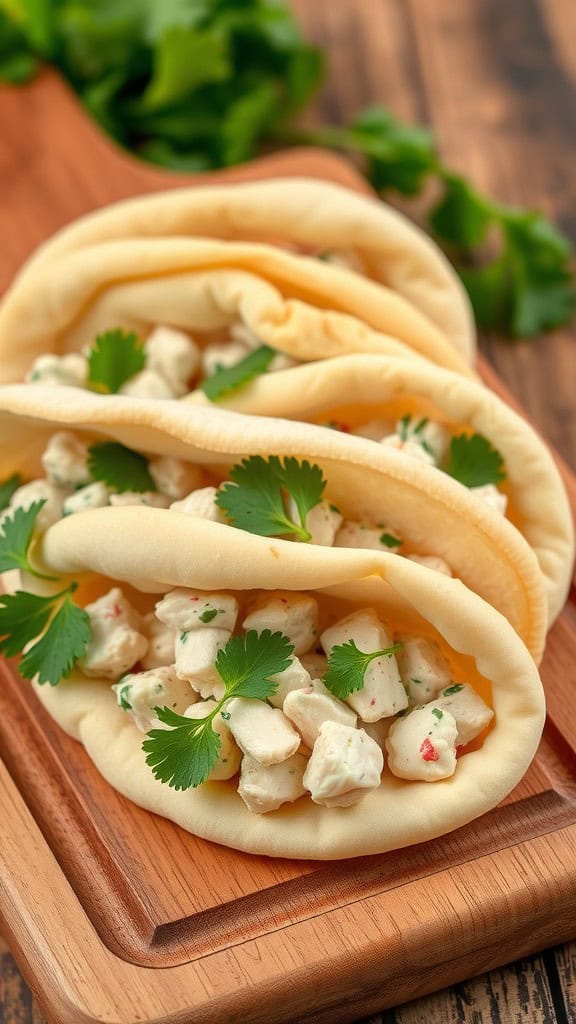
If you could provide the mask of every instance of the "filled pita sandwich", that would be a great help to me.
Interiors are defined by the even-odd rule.
[[[299,253],[315,256],[347,268],[379,284],[383,295],[405,300],[394,309],[419,311],[469,363],[475,355],[475,331],[470,305],[461,282],[436,245],[401,214],[375,198],[360,195],[338,185],[312,180],[294,178],[178,189],[117,203],[77,220],[43,244],[20,273],[20,285],[39,268],[67,254],[104,242],[137,239],[145,249],[147,240],[158,238],[189,239],[208,238],[229,241],[264,242]],[[388,325],[381,322],[372,324],[387,333],[397,333]]]
[[[390,552],[427,568],[437,583],[442,575],[457,577],[500,611],[509,620],[537,662],[545,644],[547,609],[542,573],[532,550],[516,528],[444,473],[423,463],[417,467],[397,450],[314,425],[246,415],[184,403],[96,395],[71,388],[46,388],[15,385],[0,388],[0,481],[16,480],[4,517],[43,501],[38,521],[42,530],[61,521],[64,534],[89,510],[100,508],[105,522],[111,508],[130,505],[153,506],[159,524],[190,516],[214,521],[234,533],[242,547],[245,532],[291,539],[294,551],[303,546],[346,547]]]
[[[471,494],[515,525],[535,551],[545,580],[548,596],[550,621],[554,620],[563,607],[571,581],[574,559],[574,530],[571,510],[562,480],[550,451],[534,430],[493,392],[452,372],[421,362],[359,354],[289,369],[284,373],[258,376],[244,386],[220,395],[216,404],[255,415],[274,416],[315,423],[392,448],[410,458],[413,477],[435,465],[468,487]],[[196,403],[208,404],[208,396],[200,388],[189,398]]]

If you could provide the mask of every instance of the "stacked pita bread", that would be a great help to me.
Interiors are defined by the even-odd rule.
[[[35,686],[41,700],[66,731],[82,741],[102,774],[127,797],[206,838],[260,854],[327,859],[384,851],[438,836],[495,806],[517,783],[535,753],[543,722],[543,695],[535,664],[541,659],[547,625],[561,609],[568,584],[574,544],[569,506],[557,471],[544,445],[525,423],[479,383],[471,366],[475,342],[468,305],[456,277],[430,241],[382,204],[318,182],[276,182],[176,191],[116,205],[73,224],[43,246],[20,274],[0,309],[0,476],[38,477],[42,452],[52,435],[71,430],[81,444],[112,440],[146,456],[179,460],[208,474],[217,489],[242,458],[293,458],[320,466],[326,480],[326,495],[346,521],[388,525],[402,537],[403,555],[266,537],[174,508],[96,507],[55,521],[35,539],[34,558],[52,576],[79,581],[78,602],[86,604],[115,583],[125,588],[141,614],[149,614],[161,595],[180,587],[193,592],[229,592],[244,613],[267,594],[292,593],[314,597],[322,629],[369,608],[394,634],[431,639],[448,661],[457,687],[470,682],[494,712],[493,721],[459,759],[455,774],[438,782],[408,781],[385,769],[381,782],[353,807],[324,806],[305,795],[268,813],[254,814],[230,779],[179,792],[155,778],[145,761],[138,729],[116,700],[108,678],[87,678],[79,667],[57,687]],[[82,353],[100,333],[120,327],[145,337],[160,327],[182,332],[198,346],[232,344],[231,328],[239,324],[249,337],[291,358],[289,368],[261,375],[209,402],[200,375],[191,375],[183,400],[93,394],[85,389],[20,383],[38,356]],[[362,425],[376,417],[391,422],[404,415],[435,420],[448,437],[478,433],[499,451],[506,469],[507,519],[432,461],[410,459],[402,451],[362,435]],[[448,565],[453,579],[425,566],[427,555]],[[347,433],[326,426],[345,417]]]

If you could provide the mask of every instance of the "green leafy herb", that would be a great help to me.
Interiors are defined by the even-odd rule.
[[[228,700],[234,697],[264,700],[276,691],[278,684],[269,678],[289,668],[294,647],[282,633],[265,630],[259,635],[255,630],[233,638],[218,652],[215,667],[225,686],[224,695],[207,717],[200,719],[190,719],[177,714],[166,707],[155,709],[158,719],[169,728],[150,730],[143,745],[147,764],[151,767],[156,778],[177,790],[184,790],[201,785],[208,777],[217,760],[221,740],[212,727],[213,720],[220,713],[227,715],[222,709]]]
[[[433,708],[431,714],[435,717],[440,721],[443,717],[443,712],[441,709],[437,708]]]
[[[199,615],[199,619],[202,623],[206,624],[212,621],[218,614],[218,609],[207,609]]]
[[[129,711],[133,709],[129,699],[131,688],[131,683],[126,683],[122,684],[122,679],[119,683],[112,687],[116,691],[117,701],[118,705],[124,710]]]
[[[485,437],[479,434],[463,434],[452,438],[445,470],[452,477],[468,487],[477,487],[487,484],[496,484],[505,479],[504,462],[502,455],[491,444]]]
[[[41,684],[48,683],[53,686],[70,673],[76,660],[82,656],[90,639],[89,619],[87,613],[72,602],[71,597],[76,585],[71,586],[55,595],[44,597],[21,591],[0,597],[0,652],[11,657],[27,648],[20,665],[20,673],[25,679],[36,679]]]
[[[253,379],[266,371],[278,352],[268,346],[263,345],[252,352],[242,360],[230,367],[219,367],[214,374],[204,380],[201,385],[203,391],[211,401],[216,401],[225,395],[240,388]]]
[[[46,500],[33,502],[27,509],[18,507],[5,518],[0,526],[0,574],[15,568],[26,572],[38,578],[51,580],[55,578],[39,572],[32,566],[29,560],[29,551],[37,517]]]
[[[142,455],[117,442],[103,442],[91,446],[88,451],[88,468],[91,475],[94,480],[103,482],[116,492],[132,491],[137,492],[156,491],[156,486],[148,468],[148,460]]]
[[[22,485],[22,481],[20,475],[16,473],[0,484],[0,510],[6,509],[9,505],[10,499],[17,489]]]
[[[403,542],[401,539],[395,536],[385,532],[380,535],[380,542],[387,547],[392,549],[401,547]]]
[[[216,497],[216,503],[227,515],[233,525],[248,532],[266,536],[279,536],[292,533],[299,541],[308,541],[312,538],[306,527],[307,515],[321,500],[326,484],[320,467],[307,461],[300,462],[292,457],[285,458],[283,464],[277,456],[272,456],[267,460],[260,456],[251,456],[232,468],[229,475],[232,483],[227,483],[220,488]],[[297,507],[300,524],[289,518],[284,505],[284,490],[292,497]]]
[[[463,689],[463,684],[454,684],[442,691],[442,696],[450,696],[455,694],[459,692]]]
[[[98,335],[88,354],[88,384],[95,390],[107,393],[117,393],[124,384],[145,367],[145,351],[142,343],[135,333],[114,329]]]
[[[399,642],[385,649],[368,653],[360,651],[352,639],[341,645],[337,645],[333,647],[328,658],[328,669],[323,679],[324,683],[334,696],[344,700],[353,692],[363,688],[365,674],[372,661],[379,657],[392,656],[402,649],[403,645]]]

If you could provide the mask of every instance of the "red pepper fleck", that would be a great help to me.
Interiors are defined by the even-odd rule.
[[[439,760],[439,755],[436,749],[428,738],[425,738],[419,749],[423,760],[426,762],[433,762]]]
[[[105,618],[112,619],[120,617],[122,613],[122,610],[119,604],[115,604],[111,612],[106,614]]]
[[[376,703],[376,699],[374,698],[372,698],[370,702],[370,705],[371,707],[375,705]]]
[[[196,602],[200,599],[196,596],[191,596],[193,597],[189,597],[189,601],[194,602]]]

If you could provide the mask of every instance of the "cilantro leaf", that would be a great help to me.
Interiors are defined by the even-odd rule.
[[[386,532],[383,532],[380,537],[380,543],[387,547],[391,549],[395,549],[401,547],[403,543],[401,539],[396,536]]]
[[[76,661],[83,656],[91,635],[88,614],[81,608],[72,602],[70,589],[50,621],[47,629],[40,638],[25,654],[20,665],[20,671],[24,678],[32,679],[37,676],[38,684],[49,683],[53,686],[69,675]]]
[[[277,456],[270,456],[268,460],[260,456],[251,456],[232,468],[230,474],[231,483],[225,483],[217,493],[216,503],[227,515],[233,525],[248,532],[266,536],[279,536],[292,533],[301,541],[309,541],[311,536],[305,525],[307,512],[319,503],[326,484],[319,467],[306,461],[300,463],[294,458],[286,458],[283,465]],[[284,507],[283,488],[295,499],[301,521],[299,525],[290,519]]]
[[[372,107],[363,111],[350,126],[348,140],[351,148],[364,154],[367,159],[369,176],[377,189],[394,188],[404,195],[415,195],[421,190],[428,175],[438,168],[438,160],[433,135],[427,128],[417,125],[404,124],[395,118],[390,111],[380,107]]]
[[[16,507],[3,521],[0,526],[0,573],[15,569],[20,569],[38,578],[51,580],[55,578],[39,572],[31,565],[28,555],[37,516],[46,501],[41,500],[32,503],[28,508]]]
[[[124,384],[145,367],[145,351],[142,343],[135,333],[114,329],[98,335],[88,354],[88,384],[95,390],[107,393],[117,393]]]
[[[205,30],[179,25],[166,27],[159,37],[154,53],[154,64],[152,77],[142,99],[142,105],[150,109],[159,108],[182,101],[199,85],[226,80],[231,74],[231,68],[228,41],[223,31]]]
[[[270,346],[262,345],[237,363],[230,367],[219,367],[215,373],[205,379],[200,386],[210,401],[216,401],[230,392],[236,390],[266,371],[277,353]]]
[[[243,635],[232,637],[218,653],[215,664],[218,673],[226,685],[226,696],[247,697],[253,699],[265,699],[276,691],[278,684],[271,681],[269,677],[283,671],[289,667],[294,650],[294,646],[285,635],[280,632],[273,633],[268,629],[259,634],[254,629]]]
[[[204,783],[208,777],[217,760],[221,742],[219,736],[212,728],[213,714],[204,719],[190,719],[177,714],[168,707],[154,709],[158,719],[170,729],[153,729],[147,733],[147,738],[142,745],[143,751],[147,754],[146,763],[152,768],[155,778],[178,791],[196,787]]]
[[[0,484],[0,510],[6,509],[9,505],[10,499],[17,489],[21,486],[22,482],[20,475],[16,473]]]
[[[22,591],[0,596],[0,652],[7,657],[12,657],[22,652],[23,648],[40,634],[45,629],[53,610],[54,602],[52,596],[45,597]]]
[[[91,475],[94,480],[103,482],[112,489],[118,492],[131,491],[139,492],[156,491],[156,486],[148,468],[148,460],[142,455],[117,442],[102,442],[91,446],[88,450],[88,468]]]
[[[0,651],[10,658],[28,648],[20,664],[20,674],[27,679],[38,677],[38,684],[49,683],[54,686],[70,673],[76,660],[82,656],[90,639],[89,617],[84,610],[73,604],[71,597],[73,586],[57,594],[44,597],[22,591],[0,597]]]
[[[205,719],[190,719],[177,714],[167,707],[154,709],[160,721],[170,728],[150,730],[143,744],[147,764],[151,767],[156,778],[177,790],[184,790],[198,786],[205,782],[217,760],[221,740],[212,727],[212,722],[230,698],[237,697],[263,700],[276,691],[278,684],[269,678],[289,667],[294,647],[282,633],[265,630],[260,635],[254,629],[246,634],[231,638],[219,652],[215,663],[217,671],[225,685],[225,694]]]
[[[428,218],[431,226],[438,237],[459,247],[468,248],[481,244],[484,240],[489,226],[495,215],[495,205],[479,195],[463,177],[448,172],[443,174],[444,194],[437,206],[430,213]]]
[[[345,700],[350,694],[363,688],[365,674],[371,662],[377,658],[386,656],[390,657],[402,649],[402,643],[397,643],[385,649],[368,653],[360,651],[352,639],[343,644],[334,646],[331,651],[328,658],[328,669],[323,678],[323,682],[333,695],[340,699]]]
[[[461,483],[468,487],[477,487],[487,484],[496,484],[505,479],[504,460],[501,454],[483,435],[477,434],[471,435],[464,434],[453,437],[451,442],[445,472]]]

